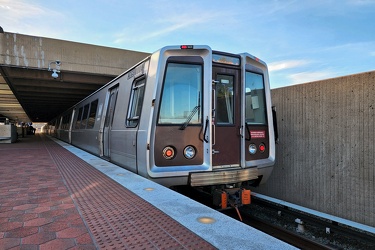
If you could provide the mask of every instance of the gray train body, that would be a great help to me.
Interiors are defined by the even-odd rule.
[[[271,107],[270,90],[268,72],[266,64],[257,58],[247,53],[235,54],[213,51],[207,46],[167,46],[154,53],[101,88],[65,112],[49,123],[48,128],[51,134],[64,141],[110,161],[120,166],[168,187],[172,186],[187,185],[200,187],[207,186],[258,184],[267,180],[272,171],[275,159],[275,137]]]

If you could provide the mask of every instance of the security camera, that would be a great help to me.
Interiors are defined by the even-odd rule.
[[[58,77],[58,74],[56,69],[53,69],[52,77],[55,79],[59,78]]]
[[[52,76],[54,79],[58,78],[58,73],[60,73],[60,69],[61,61],[59,60],[55,60],[57,61],[53,61],[49,63],[48,67],[48,71],[53,71]],[[51,64],[55,64],[55,69],[53,69],[51,68]]]

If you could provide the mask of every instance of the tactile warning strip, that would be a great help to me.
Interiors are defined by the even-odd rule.
[[[63,148],[49,139],[45,139],[44,142],[47,148],[64,178],[67,186],[83,217],[90,230],[98,248],[103,249],[215,249],[213,246],[165,214],[149,203],[137,196],[129,190],[123,187]]]

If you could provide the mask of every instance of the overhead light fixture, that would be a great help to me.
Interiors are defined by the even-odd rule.
[[[58,73],[60,73],[60,69],[61,61],[59,60],[55,60],[57,61],[53,61],[49,63],[48,71],[53,71],[52,75],[51,75],[54,79],[58,78]],[[53,68],[55,69],[51,68],[51,64],[55,64],[55,68]]]

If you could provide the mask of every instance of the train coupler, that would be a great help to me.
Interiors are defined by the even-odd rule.
[[[239,207],[243,205],[247,205],[251,203],[251,191],[247,189],[241,188],[231,188],[229,189],[223,189],[219,190],[219,189],[214,190],[213,197],[213,204],[221,209],[234,208],[235,208]]]

